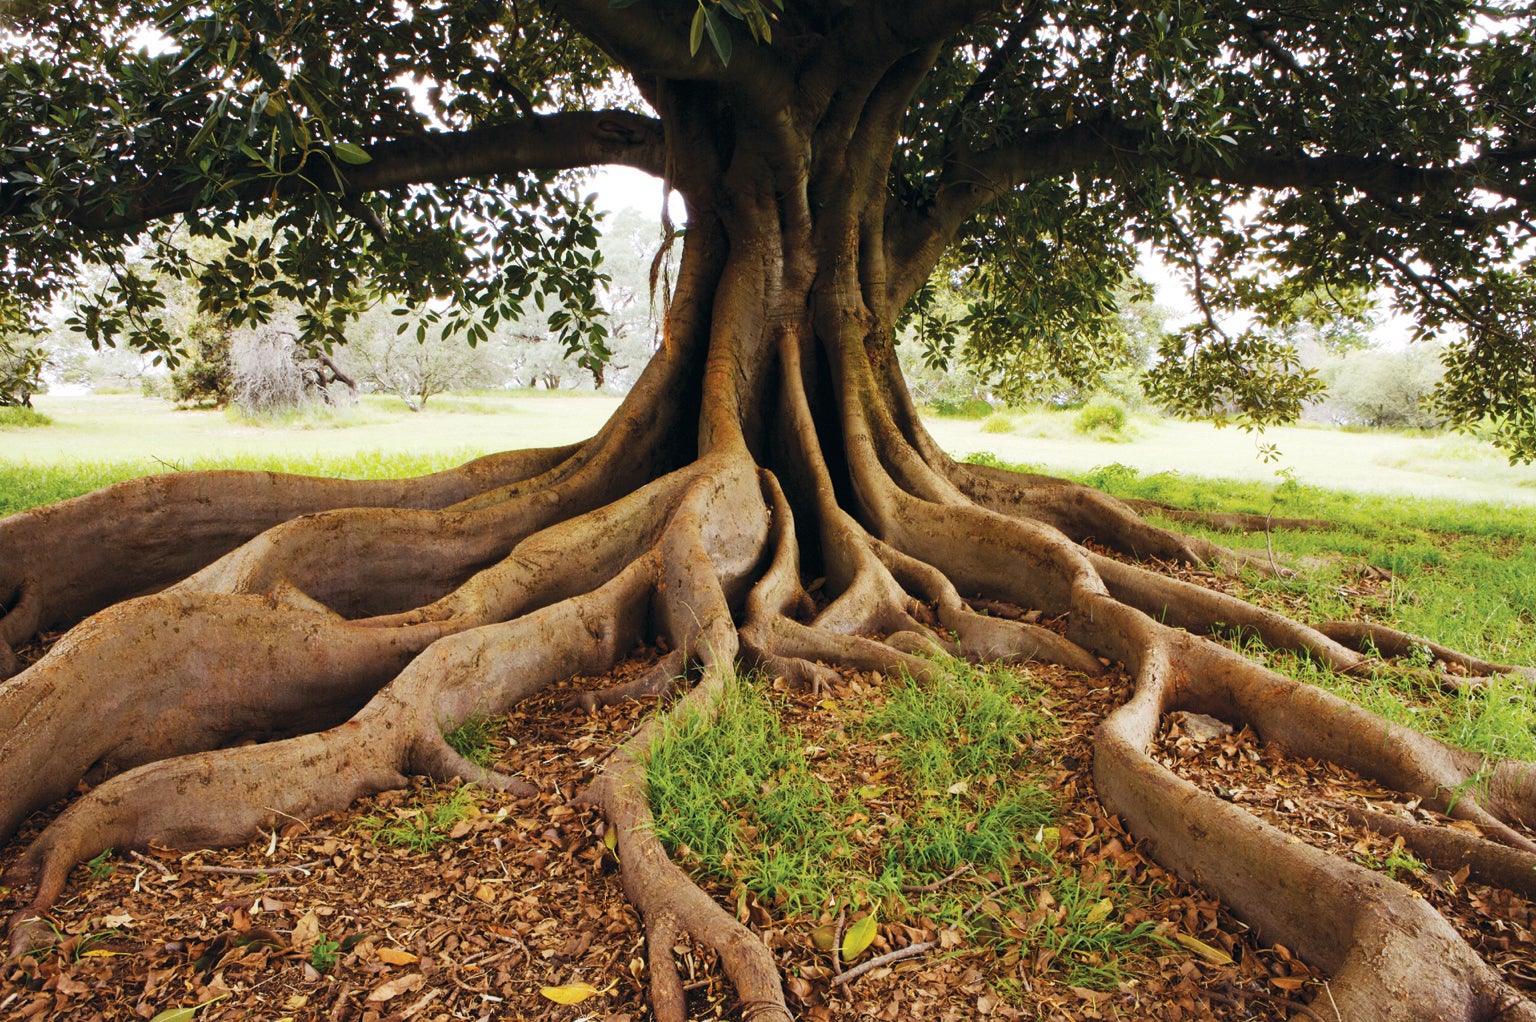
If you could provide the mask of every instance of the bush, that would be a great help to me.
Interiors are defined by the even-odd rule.
[[[980,428],[982,433],[997,434],[1004,434],[1013,432],[1015,428],[1015,422],[1012,416],[1005,413],[998,412],[987,417],[982,423]]]
[[[934,402],[933,409],[935,414],[942,417],[970,419],[986,419],[994,413],[994,406],[981,397],[972,397],[955,401],[939,400]]]
[[[1088,401],[1079,412],[1076,418],[1076,428],[1083,433],[1101,432],[1118,434],[1122,432],[1127,422],[1128,412],[1126,405],[1118,399],[1105,394],[1098,394]]]

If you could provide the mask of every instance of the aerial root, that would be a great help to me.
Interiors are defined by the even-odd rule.
[[[1352,822],[1388,836],[1401,836],[1406,845],[1432,866],[1449,871],[1467,868],[1470,876],[1483,882],[1503,887],[1530,899],[1536,899],[1536,853],[1507,846],[1463,831],[1421,823],[1393,815],[1351,807],[1346,812]]]

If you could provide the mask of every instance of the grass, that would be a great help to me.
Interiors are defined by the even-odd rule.
[[[0,406],[0,429],[21,429],[45,427],[52,424],[52,419],[32,408],[16,405]]]
[[[1027,947],[1049,947],[1054,969],[1069,984],[1109,990],[1126,977],[1129,964],[1161,947],[1150,923],[1122,925],[1117,905],[1136,898],[1129,885],[1105,875],[1085,879],[1053,856],[1055,806],[1031,754],[1056,726],[1039,707],[1042,689],[1013,671],[944,661],[942,677],[930,684],[900,677],[865,699],[818,704],[832,719],[823,733],[803,734],[785,725],[783,698],[751,679],[731,683],[713,721],[692,714],[670,724],[650,751],[647,772],[658,838],[687,867],[728,887],[738,902],[748,894],[808,928],[821,947],[831,947],[830,921],[837,916],[960,927],[972,941],[1013,955]]]
[[[474,816],[477,810],[467,790],[461,788],[447,793],[431,789],[422,792],[406,805],[395,808],[389,816],[371,815],[359,818],[356,825],[369,835],[373,841],[421,853],[430,851],[448,839],[454,824]]]
[[[357,479],[384,479],[422,475],[457,466],[476,455],[463,448],[456,452],[424,454],[365,451],[342,455],[236,455],[217,458],[195,458],[171,462],[143,460],[119,462],[89,461],[41,464],[26,460],[15,462],[0,460],[0,517],[30,508],[84,494],[110,484],[151,474],[210,469],[238,469]]]
[[[447,744],[457,753],[480,767],[489,768],[496,758],[496,739],[499,723],[495,718],[479,714],[473,714],[456,727],[443,734]]]

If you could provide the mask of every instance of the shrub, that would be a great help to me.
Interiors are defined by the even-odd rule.
[[[1076,428],[1083,433],[1101,432],[1118,434],[1123,431],[1127,421],[1128,413],[1126,406],[1122,401],[1105,394],[1098,394],[1088,401],[1079,412],[1076,418]]]
[[[1351,353],[1323,367],[1323,375],[1329,385],[1328,406],[1332,418],[1342,424],[1391,429],[1434,429],[1443,425],[1443,421],[1430,405],[1429,400],[1444,372],[1439,349],[1422,344],[1402,350],[1374,349]]]
[[[985,419],[993,414],[994,409],[991,403],[981,397],[972,397],[967,399],[951,401],[943,400],[935,401],[933,407],[935,414],[943,417],[973,419]]]
[[[193,347],[186,362],[171,374],[171,387],[174,399],[178,405],[194,407],[223,407],[230,399],[233,381],[229,330],[221,326],[212,324],[200,324],[190,337]]]
[[[1015,426],[1014,419],[1010,415],[999,412],[991,415],[983,421],[980,428],[983,433],[996,434],[1002,434],[1014,432]]]

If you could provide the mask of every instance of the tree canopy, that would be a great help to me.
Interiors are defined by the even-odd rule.
[[[1536,88],[1529,5],[1433,2],[1348,5],[993,3],[863,5],[726,0],[497,4],[470,1],[439,4],[270,4],[10,3],[0,118],[0,224],[8,254],[0,284],[17,296],[39,302],[71,280],[83,258],[118,266],[116,288],[80,318],[93,343],[117,339],[173,354],[156,285],[123,263],[124,246],[147,245],[160,269],[197,278],[209,306],[260,319],[278,297],[304,301],[308,342],[333,337],[360,289],[446,302],[450,324],[475,336],[531,303],[559,302],[565,346],[592,367],[609,355],[593,294],[595,233],[578,168],[621,163],[687,184],[678,163],[729,140],[671,137],[654,110],[669,83],[715,83],[762,112],[794,103],[797,89],[835,90],[867,60],[903,57],[881,76],[899,133],[880,182],[895,297],[922,304],[920,284],[936,266],[966,283],[982,363],[996,366],[1017,350],[1077,373],[1092,364],[1113,299],[1146,243],[1186,275],[1204,321],[1164,347],[1154,389],[1174,406],[1192,412],[1234,409],[1261,424],[1292,413],[1316,387],[1275,334],[1302,295],[1347,297],[1378,286],[1416,316],[1421,331],[1452,338],[1442,410],[1458,424],[1492,419],[1499,441],[1520,459],[1536,454],[1530,206],[1536,195]],[[216,264],[194,264],[175,235],[226,234],[255,215],[274,216],[273,242],[240,242]],[[1224,312],[1256,312],[1252,328],[1222,330]]]

